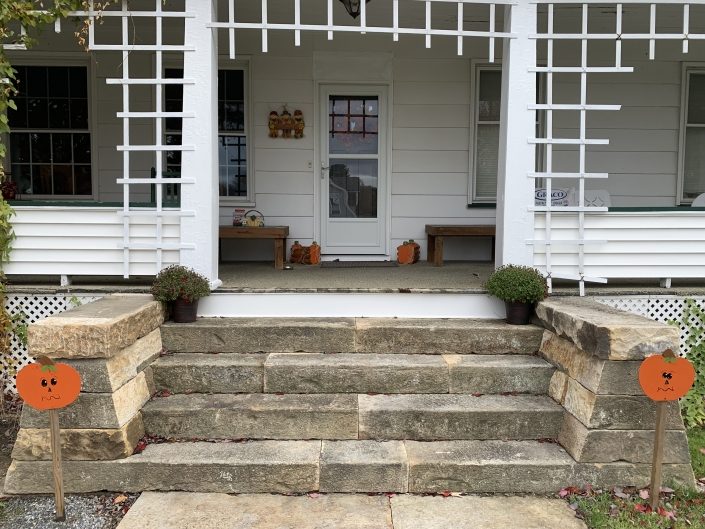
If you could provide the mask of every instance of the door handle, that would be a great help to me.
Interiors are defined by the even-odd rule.
[[[330,166],[327,166],[321,165],[321,179],[324,180],[325,178],[324,172],[330,170]]]

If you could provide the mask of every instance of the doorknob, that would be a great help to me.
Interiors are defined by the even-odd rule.
[[[324,172],[330,170],[330,166],[324,166],[322,163],[321,168],[321,179],[325,179],[325,177]]]

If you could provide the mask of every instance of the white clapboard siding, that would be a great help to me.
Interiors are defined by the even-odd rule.
[[[11,262],[5,266],[5,274],[38,275],[62,275],[123,276],[123,225],[118,208],[96,207],[57,207],[17,206],[13,226],[17,238],[14,243]],[[156,228],[152,218],[135,216],[131,220],[131,242],[137,244],[156,244]],[[154,275],[156,271],[156,252],[152,250],[132,250],[131,255],[130,275]],[[166,244],[178,244],[180,239],[179,219],[167,217],[163,221],[163,239]],[[165,250],[163,254],[163,266],[179,263],[179,251]]]
[[[705,211],[683,211],[653,210],[633,212],[587,213],[585,220],[585,240],[608,241],[585,245],[585,275],[609,278],[705,278]],[[554,274],[573,274],[577,263],[576,248],[552,244],[552,270]],[[575,240],[579,234],[576,215],[554,213],[552,217],[552,238],[556,240]],[[536,240],[545,240],[545,216],[537,213],[535,236]],[[536,244],[535,249],[535,265],[541,267],[545,265],[545,245]]]

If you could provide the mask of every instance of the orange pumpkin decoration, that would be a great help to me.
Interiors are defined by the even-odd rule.
[[[661,355],[654,355],[643,361],[639,369],[639,382],[646,395],[654,401],[669,401],[676,400],[686,395],[694,383],[695,379],[695,371],[692,365],[687,359],[678,357],[669,349]]]
[[[81,382],[79,373],[72,367],[66,364],[56,364],[45,356],[40,356],[37,363],[29,364],[18,372],[16,379],[17,390],[24,402],[33,408],[40,410],[60,409],[66,407],[76,400],[80,392]]]

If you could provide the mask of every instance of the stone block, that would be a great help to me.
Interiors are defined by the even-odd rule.
[[[264,361],[268,355],[259,353],[240,354],[236,353],[202,354],[198,353],[189,353],[163,356],[152,365],[156,388],[169,390],[173,393],[260,393],[263,389],[263,383]]]
[[[149,399],[152,393],[150,389],[151,381],[147,377],[152,373],[146,369],[113,393],[81,393],[76,401],[68,407],[59,411],[60,427],[70,429],[120,429],[132,419]],[[46,412],[34,410],[28,406],[23,407],[20,424],[22,428],[48,428],[49,419]]]
[[[223,439],[356,439],[358,435],[357,395],[332,395],[324,394],[302,395],[246,394],[231,394],[207,395],[191,394],[152,399],[143,409],[142,413],[146,431],[150,434],[176,438]]]
[[[569,378],[567,374],[561,371],[555,371],[552,376],[550,381],[548,395],[562,405],[564,404],[568,388],[568,384]]]
[[[278,352],[355,352],[355,321],[351,318],[200,318],[197,322],[188,324],[168,323],[162,327],[162,338],[167,349],[172,352],[233,353]]]
[[[385,355],[358,353],[324,354],[298,353],[271,353],[265,362],[265,391],[271,393],[447,393],[449,388],[449,377],[448,366],[440,356],[395,354]]]
[[[484,354],[534,354],[540,345],[542,329],[533,325],[521,326],[510,325],[500,321],[460,319],[411,319],[361,318],[357,320],[356,350],[360,352],[379,353],[440,354],[467,354],[471,353]]]
[[[402,441],[379,442],[375,441],[323,441],[320,464],[320,492],[407,492],[407,482],[408,468],[405,449]]]
[[[653,454],[654,434],[653,430],[592,430],[587,428],[577,419],[567,412],[559,437],[559,442],[574,459],[579,462],[602,463],[620,462],[637,463],[651,463]],[[690,464],[690,456],[686,434],[684,430],[666,430],[663,463],[677,463]]]
[[[651,464],[638,464],[619,462],[613,463],[579,463],[574,466],[572,476],[567,482],[577,486],[583,486],[588,483],[598,488],[611,488],[617,486],[634,486],[640,488],[648,487],[650,482]],[[664,464],[662,468],[664,485],[673,485],[686,487],[691,489],[695,489],[695,478],[690,464]]]
[[[131,456],[137,443],[145,434],[141,416],[137,414],[121,428],[115,429],[61,429],[62,459],[67,460],[84,460],[88,461],[121,459]],[[49,429],[22,428],[18,431],[17,438],[12,453],[12,458],[16,460],[30,461],[35,460],[52,460]]]
[[[618,361],[604,360],[580,349],[571,341],[560,337],[550,331],[545,331],[540,351],[541,356],[579,382],[585,387],[596,394],[626,395],[643,395],[638,379],[638,370],[642,361]]]
[[[150,445],[141,453],[128,458],[112,461],[65,461],[64,466],[64,488],[67,493],[84,493],[108,490],[136,492],[148,490],[242,493],[304,493],[318,489],[320,441],[261,441],[242,443],[171,443]],[[53,493],[52,463],[48,461],[13,461],[8,471],[5,483],[5,493],[12,494]]]
[[[559,336],[570,340],[583,351],[606,360],[641,360],[650,354],[659,353],[670,348],[677,352],[679,345],[679,331],[675,327],[653,321],[644,317],[617,310],[585,298],[567,297],[551,297],[537,305],[536,314],[542,324]]]
[[[590,429],[633,430],[645,430],[654,429],[656,404],[645,396],[615,395],[597,395],[584,387],[573,379],[569,379],[563,407]],[[668,402],[666,424],[667,429],[680,430],[684,428],[679,409],[678,402]]]
[[[554,493],[564,484],[570,482],[574,461],[561,447],[553,443],[539,443],[528,441],[457,441],[426,443],[411,441],[405,441],[409,465],[409,493],[429,493],[447,491],[478,493],[518,493],[537,494]]]
[[[524,355],[443,355],[450,371],[450,393],[473,393],[490,394],[513,393],[545,394],[549,386],[549,382],[554,369],[550,364],[543,360],[534,356]]]
[[[112,393],[134,378],[159,357],[162,347],[161,336],[158,328],[148,334],[109,358],[91,359],[69,359],[64,362],[78,370],[81,375],[81,391],[87,393]]]
[[[29,350],[33,356],[46,355],[52,358],[110,358],[159,327],[164,320],[164,310],[162,304],[154,300],[151,295],[109,295],[99,300],[50,317],[30,325],[28,329]]]
[[[562,423],[563,409],[546,396],[508,396],[488,395],[477,397],[470,395],[448,395],[359,395],[359,434],[361,439],[406,439],[429,440],[470,439],[524,439],[557,438]]]

